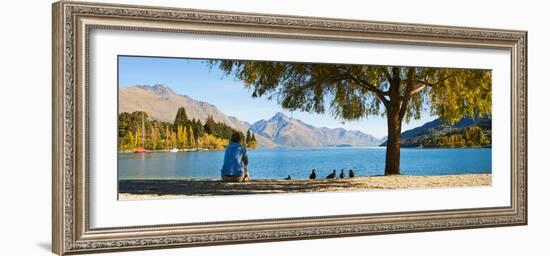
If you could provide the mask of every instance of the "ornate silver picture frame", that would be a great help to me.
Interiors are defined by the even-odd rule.
[[[227,244],[398,233],[523,225],[527,225],[527,32],[508,30],[349,20],[247,13],[221,12],[216,11],[60,1],[53,5],[53,56],[52,65],[53,129],[52,194],[53,198],[52,241],[53,251],[59,255],[81,253]],[[90,128],[89,89],[89,59],[90,31],[107,30],[142,31],[157,32],[160,38],[165,33],[187,33],[252,37],[358,42],[406,45],[462,47],[481,49],[501,49],[510,51],[510,149],[510,172],[509,205],[478,208],[391,212],[225,221],[163,224],[155,225],[94,228],[90,225],[91,214],[89,139]]]

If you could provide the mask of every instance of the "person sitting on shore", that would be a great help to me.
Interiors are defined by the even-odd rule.
[[[315,171],[317,170],[313,169],[312,168],[312,173],[310,174],[309,179],[316,179],[316,172]]]
[[[332,179],[336,178],[336,170],[334,169],[332,173],[327,176],[326,179]]]
[[[288,177],[285,178],[285,180],[291,180],[291,176],[289,174]]]
[[[221,175],[222,181],[233,182],[241,182],[249,180],[248,167],[247,169],[248,162],[248,158],[247,154],[246,149],[242,144],[243,137],[240,132],[235,132],[231,135],[230,142],[226,148],[224,157],[224,161],[223,166],[221,170]]]
[[[341,174],[340,172],[339,178],[341,179],[345,178],[344,169],[341,169]]]
[[[349,175],[347,175],[351,178],[354,178],[355,177],[355,173],[351,168],[349,171]]]

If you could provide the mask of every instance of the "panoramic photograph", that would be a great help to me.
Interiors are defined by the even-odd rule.
[[[490,70],[428,67],[363,65],[240,60],[202,59],[136,56],[118,56],[118,200],[127,200],[208,196],[379,190],[390,189],[420,189],[491,186],[492,161],[491,146],[492,79]]]

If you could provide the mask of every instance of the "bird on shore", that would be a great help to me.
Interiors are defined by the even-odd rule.
[[[287,177],[283,180],[291,180],[291,176],[289,174],[288,177]]]
[[[347,175],[351,178],[354,178],[355,177],[355,173],[351,168],[349,171],[349,175]]]
[[[317,170],[313,169],[312,168],[312,173],[310,174],[309,179],[316,179],[316,172],[315,171]]]
[[[344,177],[345,179],[344,169],[341,169],[341,174],[340,172],[339,178],[343,179]]]
[[[332,170],[334,171],[325,178],[329,179],[333,179],[336,178],[336,170]]]

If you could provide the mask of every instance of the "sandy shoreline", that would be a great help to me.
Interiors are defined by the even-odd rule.
[[[491,174],[466,174],[462,175],[428,176],[413,176],[405,175],[358,177],[351,179],[337,179],[329,180],[325,179],[313,180],[253,180],[243,183],[228,183],[212,180],[191,181],[187,180],[125,180],[119,181],[119,200],[127,200],[153,198],[179,198],[191,196],[259,194],[278,193],[320,192],[333,191],[341,191],[387,189],[428,188],[463,187],[470,186],[484,186],[491,185]]]

